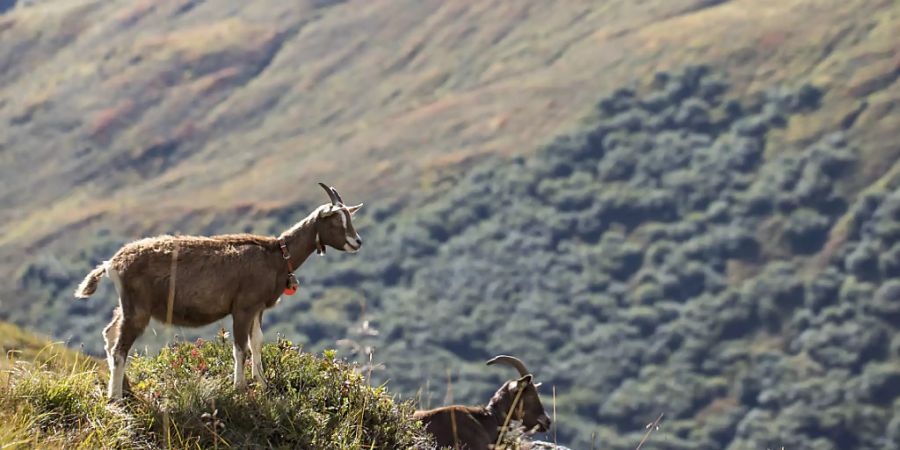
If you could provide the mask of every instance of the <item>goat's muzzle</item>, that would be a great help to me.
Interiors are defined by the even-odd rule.
[[[361,238],[359,236],[353,237],[348,236],[345,243],[344,248],[345,252],[353,253],[357,252],[361,248],[362,242]]]
[[[532,429],[536,432],[541,432],[539,433],[547,432],[550,428],[552,421],[550,417],[545,414],[543,414],[537,418],[537,425]]]

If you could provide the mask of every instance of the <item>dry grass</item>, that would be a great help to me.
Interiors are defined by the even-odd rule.
[[[46,338],[29,333],[12,324],[0,322],[0,351],[3,356],[0,360],[0,370],[7,370],[15,365],[16,361],[36,362],[40,364],[46,364],[57,367],[72,367],[77,362],[81,364],[96,363],[94,359],[67,348],[60,342],[53,342]],[[0,385],[8,380],[0,379]]]

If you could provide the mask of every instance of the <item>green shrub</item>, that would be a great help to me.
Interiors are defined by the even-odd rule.
[[[874,297],[871,302],[871,307],[875,316],[882,318],[887,321],[895,323],[900,320],[900,280],[895,279],[885,283],[875,292]]]
[[[822,246],[830,228],[830,222],[827,217],[811,209],[799,209],[791,214],[784,232],[784,236],[788,244],[796,253],[807,254],[818,251]]]
[[[879,257],[879,267],[882,279],[887,279],[900,277],[900,242],[894,244],[891,248],[884,252]]]

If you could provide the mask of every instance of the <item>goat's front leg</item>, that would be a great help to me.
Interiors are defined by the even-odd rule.
[[[266,384],[263,374],[262,357],[261,350],[263,342],[263,334],[261,328],[261,324],[262,312],[261,312],[255,316],[250,336],[251,364],[252,375],[253,377],[259,385],[265,388]]]
[[[246,383],[244,373],[244,365],[251,327],[253,322],[253,315],[238,313],[233,313],[233,331],[234,345],[233,349],[234,361],[234,384],[236,388],[241,389],[245,387]]]
[[[241,347],[238,342],[235,342],[233,347],[234,367],[233,379],[235,387],[239,389],[244,388],[246,384],[244,374],[243,368],[245,356],[245,352]]]

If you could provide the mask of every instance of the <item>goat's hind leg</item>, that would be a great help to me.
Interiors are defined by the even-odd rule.
[[[108,397],[112,400],[117,400],[122,398],[128,352],[136,339],[143,332],[143,328],[133,321],[124,319],[117,323],[111,325],[119,327],[115,341],[108,352],[108,361],[110,372],[110,376],[108,388]]]
[[[122,398],[123,387],[127,362],[127,357],[130,349],[136,340],[143,332],[149,321],[149,316],[141,316],[123,311],[120,323],[118,335],[115,343],[112,349],[110,381],[108,393],[110,399],[115,400]]]
[[[104,328],[103,333],[105,344],[105,349],[108,362],[110,366],[110,371],[112,371],[112,360],[113,355],[112,351],[116,341],[118,339],[121,322],[121,307],[116,307],[113,312],[113,317],[110,323]]]
[[[108,366],[110,375],[108,389],[108,395],[109,399],[115,399],[116,392],[121,392],[121,390],[115,386],[120,386],[116,380],[117,373],[115,359],[113,351],[115,345],[119,338],[122,319],[121,307],[116,307],[113,313],[113,317],[110,323],[104,328],[103,333]]]

